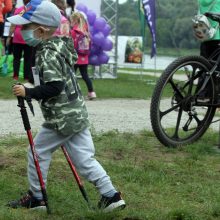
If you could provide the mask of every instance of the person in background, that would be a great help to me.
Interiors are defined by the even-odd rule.
[[[4,43],[2,43],[4,47],[4,54],[3,52],[4,56],[7,52],[7,54],[12,54],[13,52],[13,46],[12,39],[14,38],[11,38],[10,44],[8,41],[9,45],[6,46],[7,39],[9,35],[9,31],[11,26],[11,23],[7,21],[7,17],[9,17],[13,15],[15,11],[17,2],[16,0],[12,0],[13,6],[11,11],[5,14],[4,18],[5,18],[4,24],[4,28],[2,42]]]
[[[61,36],[59,37],[68,36],[66,37],[70,36],[70,23],[67,17],[66,13],[65,9],[66,11],[66,0],[52,0],[51,2],[55,4],[60,10],[61,14],[61,23],[60,27],[58,27],[54,34],[54,36]]]
[[[78,59],[77,64],[74,65],[74,70],[77,71],[78,67],[82,76],[82,77],[86,83],[88,90],[88,97],[90,100],[96,98],[96,95],[94,91],[93,90],[93,86],[91,80],[88,75],[88,53],[86,54],[82,54],[78,53]],[[64,0],[52,0],[52,4],[53,2],[60,10],[62,16],[61,20],[61,24],[54,34],[54,36],[61,36],[59,37],[66,36],[70,36],[70,25],[69,21],[66,14],[66,7],[67,9],[66,1]],[[82,32],[85,32],[89,38],[89,34],[87,26],[85,19],[84,18],[83,23],[85,27],[85,30],[80,31],[80,33],[85,34]],[[75,1],[70,0],[69,3],[71,5],[70,10],[71,8],[70,12],[67,11],[69,14],[73,10],[75,6]],[[72,33],[72,38],[73,36],[75,40],[76,39],[74,33],[78,31],[79,34],[79,30],[74,30],[76,31],[71,31]],[[72,15],[68,18],[71,20]]]
[[[13,35],[13,41],[12,39],[13,45],[13,54],[14,58],[13,63],[13,78],[14,80],[18,80],[19,76],[20,67],[22,55],[24,59],[24,79],[30,81],[28,82],[33,82],[32,69],[31,70],[33,58],[33,47],[26,44],[21,34],[21,26],[19,25],[11,25],[8,38],[6,43],[6,47],[10,42]],[[21,12],[22,14],[25,9],[23,5],[15,10],[14,15],[20,14]],[[24,5],[28,3],[30,1],[28,0],[23,0]]]
[[[74,48],[75,48],[78,55],[78,59],[76,65],[75,63],[74,68],[75,72],[79,69],[81,75],[86,84],[88,91],[88,100],[92,100],[96,98],[96,94],[94,91],[92,82],[88,75],[89,52],[90,48],[90,34],[88,29],[88,25],[84,17],[81,12],[76,12],[71,15],[70,20],[72,29],[71,30],[71,35],[74,41]]]
[[[75,6],[75,0],[68,0],[66,1],[67,5],[67,6],[65,10],[67,18],[69,19],[73,12],[74,12]]]
[[[0,0],[0,33],[1,41],[3,41],[2,38],[3,38],[4,28],[4,15],[12,10],[12,0]],[[4,53],[3,50],[2,53]]]

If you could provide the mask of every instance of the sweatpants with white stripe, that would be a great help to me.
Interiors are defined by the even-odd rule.
[[[45,185],[47,181],[47,176],[53,152],[58,149],[62,150],[59,146],[64,145],[72,161],[80,175],[90,182],[94,184],[100,193],[102,195],[111,197],[116,191],[109,177],[106,172],[97,160],[94,158],[95,150],[92,138],[89,129],[87,128],[80,132],[76,134],[69,136],[64,136],[58,133],[54,130],[43,127],[41,129],[34,139],[35,148],[37,153],[40,167]],[[35,198],[42,199],[42,195],[40,186],[34,162],[32,154],[30,147],[29,146],[28,155],[28,177],[30,188]]]

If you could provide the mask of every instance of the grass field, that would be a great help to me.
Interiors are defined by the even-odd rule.
[[[5,136],[0,138],[0,220],[61,220],[67,219],[80,220],[216,220],[220,219],[220,151],[216,146],[219,140],[218,134],[210,130],[196,143],[180,148],[166,148],[160,144],[152,132],[144,131],[137,134],[113,132],[93,135],[96,148],[96,156],[112,178],[113,183],[122,193],[127,205],[126,210],[105,214],[97,210],[90,210],[82,197],[61,150],[54,153],[48,177],[48,189],[49,203],[52,210],[52,214],[30,211],[23,209],[14,210],[8,209],[5,205],[8,201],[19,198],[21,192],[26,192],[28,188],[27,173],[26,169],[27,163],[26,155],[28,142],[26,137]],[[154,85],[148,84],[148,80],[157,80],[144,75],[142,79],[137,75],[119,74],[118,79],[93,80],[99,98],[124,98],[147,99],[151,97]],[[0,99],[13,99],[11,92],[12,80],[8,77],[0,79]],[[99,196],[96,190],[90,183],[84,182],[85,188],[94,207],[99,200]],[[80,84],[85,95],[86,95],[85,83],[80,79]]]
[[[151,97],[154,85],[150,84],[148,84],[148,81],[155,81],[157,80],[153,77],[149,76],[142,76],[142,78],[138,75],[123,74],[119,74],[117,79],[99,79],[93,80],[94,87],[97,94],[99,98],[129,98],[146,99]],[[0,98],[3,99],[14,99],[14,96],[12,95],[11,88],[14,82],[11,77],[0,77]],[[82,89],[83,94],[87,96],[87,91],[85,83],[82,79],[79,79],[79,82]],[[25,81],[21,81],[22,83]]]
[[[161,146],[152,133],[145,131],[135,135],[128,133],[121,134],[116,131],[112,131],[101,135],[94,135],[94,141],[96,146],[97,158],[102,164],[111,176],[114,183],[122,192],[127,204],[127,208],[123,211],[106,214],[96,211],[89,210],[78,189],[67,163],[64,158],[61,151],[55,152],[48,177],[48,188],[49,202],[53,213],[49,216],[45,213],[30,211],[24,209],[10,210],[4,206],[7,202],[20,196],[20,192],[25,192],[28,187],[26,171],[26,152],[27,138],[18,137],[5,137],[0,140],[0,187],[1,191],[0,208],[0,219],[9,220],[49,219],[100,220],[201,220],[211,220],[220,219],[220,152],[215,146],[218,142],[218,136],[210,131],[198,142],[184,148],[171,149]],[[99,197],[95,189],[90,183],[83,182],[93,206],[97,204]]]

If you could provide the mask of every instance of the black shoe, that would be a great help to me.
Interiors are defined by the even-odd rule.
[[[211,100],[211,96],[207,93],[209,92],[202,90],[204,91],[201,91],[198,95],[196,99],[197,102],[202,103],[209,103]]]
[[[18,200],[10,201],[7,205],[8,207],[15,208],[15,209],[18,208],[22,208],[22,207],[30,209],[37,209],[46,210],[45,202],[43,200],[39,200],[34,197],[33,198],[33,193],[29,190],[22,198]]]
[[[208,103],[212,100],[211,99],[210,97],[198,97],[197,100],[197,102],[202,103]]]
[[[110,212],[116,209],[124,209],[126,205],[124,200],[122,199],[121,194],[122,193],[118,192],[116,193],[115,193],[113,197],[106,197],[102,196],[102,197],[98,204],[98,208],[105,212]]]

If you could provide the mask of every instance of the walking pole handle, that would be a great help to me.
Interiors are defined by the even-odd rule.
[[[26,131],[30,130],[31,128],[27,112],[24,101],[24,98],[19,96],[17,97],[18,101],[18,107],[20,107],[20,110],[23,122],[24,127]]]

